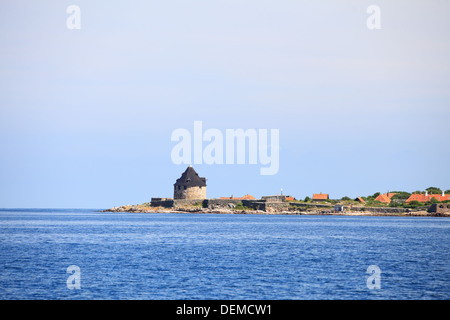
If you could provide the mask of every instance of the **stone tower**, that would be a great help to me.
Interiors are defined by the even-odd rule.
[[[174,199],[206,199],[206,178],[199,177],[195,170],[190,165],[176,182],[174,185]]]

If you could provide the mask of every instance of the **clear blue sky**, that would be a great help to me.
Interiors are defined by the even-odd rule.
[[[172,196],[173,183],[187,167],[171,162],[171,133],[178,128],[192,129],[194,120],[201,120],[205,129],[263,128],[280,130],[280,167],[277,175],[260,176],[260,165],[196,165],[197,172],[208,179],[208,197],[251,194],[257,197],[283,192],[301,198],[320,192],[329,193],[332,198],[353,197],[391,190],[413,191],[433,186],[450,190],[450,1],[364,1],[224,0],[172,1],[2,1],[0,6],[0,207],[60,207],[101,208],[146,202],[152,197]],[[81,8],[81,30],[68,30],[66,8],[73,3]],[[381,30],[368,30],[366,8],[373,3],[381,8]]]

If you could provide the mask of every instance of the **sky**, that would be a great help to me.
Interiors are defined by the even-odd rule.
[[[153,197],[173,197],[173,184],[189,164],[175,164],[170,154],[177,143],[170,139],[176,129],[185,129],[194,134],[194,121],[201,121],[204,130],[251,129],[279,130],[279,169],[275,175],[260,175],[261,164],[193,164],[199,175],[207,178],[207,197],[251,195],[258,197],[283,193],[302,199],[315,193],[329,193],[331,198],[354,197],[395,190],[416,191],[432,186],[450,190],[450,2],[445,0],[349,1],[250,0],[142,1],[0,1],[0,208],[103,208],[148,202]],[[372,4],[379,8],[380,29],[369,29],[366,22],[373,14],[366,9]],[[79,6],[79,29],[67,28],[73,23],[71,5]]]

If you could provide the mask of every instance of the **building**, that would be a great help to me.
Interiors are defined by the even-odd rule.
[[[291,196],[279,195],[275,195],[273,196],[262,196],[261,199],[262,201],[269,202],[284,202],[293,201],[294,199],[295,198]]]
[[[364,204],[365,202],[364,198],[363,200],[362,197],[358,197],[353,200],[361,203]]]
[[[374,201],[377,201],[388,204],[391,202],[391,198],[397,193],[391,193],[389,192],[385,194],[381,194],[374,199]]]
[[[192,166],[189,166],[177,181],[174,185],[174,199],[206,199],[206,178],[200,177],[193,168]]]
[[[151,200],[151,202],[156,202],[169,201],[174,199],[168,198],[160,198],[152,197]]]
[[[220,199],[227,200],[227,199],[230,200],[255,200],[255,197],[252,196],[248,194],[247,194],[242,197],[233,197],[233,195],[230,197],[220,197]]]
[[[445,193],[443,191],[441,195],[435,194],[431,194],[429,195],[427,191],[425,194],[412,194],[406,201],[406,203],[408,203],[412,201],[417,201],[423,203],[425,203],[431,201],[433,198],[440,202],[448,200],[450,200],[450,195],[445,195]]]
[[[428,212],[433,213],[436,215],[450,215],[450,203],[436,203],[432,204],[428,211]]]
[[[328,194],[324,194],[320,193],[321,194],[313,194],[313,196],[312,200],[315,201],[322,201],[329,200],[329,196]]]

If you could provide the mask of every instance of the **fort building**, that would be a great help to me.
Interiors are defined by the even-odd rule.
[[[442,215],[450,215],[450,203],[433,203],[428,210],[428,212],[432,213],[435,215],[441,216]]]
[[[188,200],[193,199],[200,199],[198,200],[206,199],[206,178],[199,176],[192,166],[189,166],[183,173],[179,179],[177,179],[174,185],[174,200],[184,199]]]

